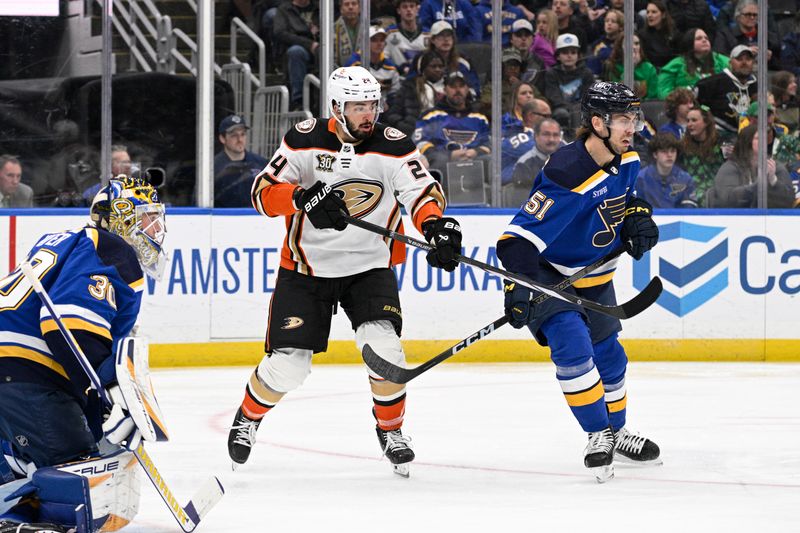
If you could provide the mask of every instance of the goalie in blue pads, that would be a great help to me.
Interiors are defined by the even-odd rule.
[[[507,270],[523,274],[547,285],[553,285],[625,244],[628,252],[637,260],[658,242],[658,233],[650,204],[632,195],[639,168],[639,156],[631,148],[634,136],[644,125],[639,99],[626,85],[610,82],[595,82],[584,95],[581,106],[582,124],[575,142],[556,150],[535,178],[528,202],[516,214],[497,244],[497,254]],[[511,282],[505,282],[505,309],[511,325],[516,328],[528,327],[540,345],[549,345],[559,384],[573,414],[589,438],[583,462],[601,483],[613,477],[613,461],[623,461],[638,464],[660,464],[660,449],[650,440],[630,432],[625,428],[627,397],[625,383],[627,357],[617,337],[621,327],[619,320],[555,298],[533,305],[530,289]],[[580,297],[607,305],[616,305],[613,277],[616,261],[574,283],[570,290]]]
[[[167,435],[149,382],[146,349],[131,335],[140,307],[145,273],[158,279],[165,263],[162,245],[166,230],[163,207],[154,188],[140,179],[113,179],[96,196],[91,207],[91,225],[75,230],[42,235],[26,258],[54,302],[55,309],[97,373],[114,403],[110,411],[104,408],[54,320],[32,290],[32,286],[19,268],[0,280],[0,433],[5,459],[0,461],[0,474],[5,482],[13,475],[26,481],[12,481],[0,487],[0,495],[14,506],[4,510],[0,502],[0,521],[43,522],[52,530],[78,527],[78,531],[113,531],[127,524],[137,512],[139,487],[132,450],[143,436],[147,440],[165,440]]]

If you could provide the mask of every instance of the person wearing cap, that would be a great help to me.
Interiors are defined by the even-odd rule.
[[[335,21],[333,31],[333,59],[334,67],[339,67],[345,65],[347,61],[358,48],[362,40],[362,31],[360,27],[360,4],[359,0],[340,0],[340,17]]]
[[[475,8],[469,0],[424,0],[420,9],[420,21],[424,31],[430,31],[432,37],[435,33],[433,26],[440,21],[447,22],[454,31],[458,42],[462,43],[482,41],[483,35],[481,18]]]
[[[697,81],[696,92],[698,102],[709,107],[715,118],[718,128],[723,132],[735,134],[739,129],[740,120],[745,116],[752,100],[756,96],[758,85],[756,77],[753,73],[754,55],[751,49],[744,45],[736,45],[730,53],[729,64],[722,72]]]
[[[248,126],[244,118],[238,115],[229,115],[221,121],[218,130],[218,139],[222,146],[222,150],[214,157],[214,207],[246,207],[251,205],[250,191],[254,178],[267,164],[266,159],[256,154],[246,150]]]
[[[516,50],[519,53],[521,62],[521,71],[520,80],[527,82],[534,83],[539,73],[543,71],[545,67],[544,60],[532,51],[532,47],[534,38],[533,33],[533,27],[529,21],[525,19],[515,20],[511,26],[510,43],[510,49]]]
[[[744,45],[750,47],[755,55],[758,50],[758,16],[759,10],[757,0],[739,0],[736,4],[734,13],[735,23],[732,27],[721,25],[714,38],[714,50],[727,56],[737,45]],[[770,25],[767,34],[767,50],[766,54],[769,70],[780,70],[780,63],[781,43],[778,34],[772,30],[775,26]]]
[[[445,173],[448,162],[486,159],[491,152],[490,145],[490,131],[489,120],[485,115],[475,112],[469,100],[469,89],[464,76],[461,72],[456,71],[448,74],[445,80],[445,96],[438,105],[423,115],[417,123],[413,139],[422,154],[428,158],[431,167]]]
[[[473,100],[480,98],[481,91],[480,82],[468,59],[462,56],[457,49],[454,29],[450,23],[445,21],[438,21],[431,26],[430,33],[429,50],[433,50],[441,56],[444,62],[446,74],[457,71],[461,72],[468,83]],[[415,65],[409,76],[416,76],[419,71],[419,57],[415,61]]]
[[[382,87],[382,106],[387,110],[386,100],[387,96],[399,90],[401,82],[397,66],[393,63],[391,59],[387,58],[384,51],[386,42],[387,35],[386,30],[379,26],[371,26],[369,30],[370,46],[370,60],[367,68],[374,77],[378,80]],[[360,52],[355,52],[346,62],[344,66],[363,66]]]
[[[427,49],[430,34],[423,31],[419,19],[419,0],[396,0],[395,4],[399,22],[388,26],[385,53],[396,65],[401,76],[405,76],[412,67],[413,59]]]
[[[576,35],[567,33],[558,36],[556,44],[556,55],[558,62],[555,66],[545,71],[543,81],[544,95],[549,101],[553,110],[553,116],[562,126],[569,136],[576,126],[577,114],[583,94],[594,81],[595,76],[587,67],[580,63],[580,55],[581,45]]]
[[[512,26],[516,21],[525,20],[525,14],[520,8],[514,5],[508,0],[503,0],[502,7],[502,46],[505,47],[509,45]],[[492,26],[493,8],[491,0],[480,0],[475,7],[481,20],[482,30],[482,42],[491,44],[492,40]]]
[[[693,88],[700,79],[722,72],[729,65],[729,57],[712,51],[711,42],[707,33],[703,29],[693,28],[684,33],[681,38],[680,47],[685,53],[674,58],[661,69],[658,78],[658,99],[664,100],[675,88],[684,87]]]

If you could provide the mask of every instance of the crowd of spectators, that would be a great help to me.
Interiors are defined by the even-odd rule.
[[[364,65],[385,88],[381,121],[413,137],[430,168],[438,170],[447,188],[448,163],[481,162],[488,185],[491,157],[501,157],[502,205],[515,208],[524,199],[535,172],[557,147],[572,140],[580,120],[580,99],[594,79],[623,80],[624,0],[503,0],[502,9],[501,95],[492,94],[491,66],[492,8],[491,0],[372,0],[370,27],[362,27],[360,0],[336,0],[332,38],[333,66]],[[633,140],[642,160],[640,193],[658,207],[744,207],[757,205],[753,191],[764,190],[752,166],[759,144],[751,134],[759,91],[766,91],[769,99],[768,174],[765,178],[769,208],[790,207],[799,205],[800,160],[798,82],[800,71],[800,15],[769,15],[767,80],[756,80],[758,8],[756,0],[636,0],[633,43],[634,89],[642,99],[648,126]],[[284,76],[293,110],[301,109],[303,79],[319,68],[320,37],[318,0],[236,0],[237,7],[248,5],[249,22],[268,43],[270,70]],[[248,206],[247,182],[270,155],[246,152],[248,126],[241,116],[216,117],[219,143],[215,163],[215,202],[218,207]],[[0,202],[7,206],[18,186],[0,170]],[[502,154],[491,154],[491,120],[501,120]],[[492,117],[492,101],[502,100],[502,117]],[[369,36],[369,51],[360,50],[363,34]]]

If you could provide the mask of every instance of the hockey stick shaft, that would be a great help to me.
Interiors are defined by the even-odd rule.
[[[620,319],[627,319],[643,311],[656,300],[661,291],[661,283],[659,278],[654,278],[646,288],[632,300],[623,304],[610,306],[591,301],[560,289],[544,285],[521,274],[513,273],[457,253],[454,260],[500,276],[542,293],[583,307],[590,310]],[[427,251],[436,249],[430,244],[372,223],[349,216],[343,216],[348,223],[361,228]]]
[[[202,518],[217,503],[224,493],[224,489],[216,477],[207,481],[186,506],[181,506],[145,449],[144,443],[140,441],[133,453],[163,500],[182,529],[187,533],[193,532]],[[71,332],[65,325],[48,294],[28,262],[24,261],[20,267],[25,276],[57,325],[67,344],[91,382],[92,387],[97,391],[104,404],[110,407],[111,401],[97,374]]]
[[[468,336],[441,353],[415,368],[407,369],[399,367],[380,357],[369,345],[365,345],[362,355],[368,367],[386,380],[396,383],[404,384],[453,356],[478,341],[484,338],[508,322],[508,318],[504,315],[486,326]],[[557,284],[553,288],[564,289],[570,286],[580,279],[618,257],[625,251],[622,247],[613,251],[597,261],[581,269]],[[551,297],[546,294],[539,294],[533,301],[534,306]]]

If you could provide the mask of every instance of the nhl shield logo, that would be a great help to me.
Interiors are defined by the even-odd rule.
[[[333,172],[333,164],[337,158],[329,154],[322,154],[317,154],[316,157],[317,161],[317,165],[316,170],[324,172]]]

